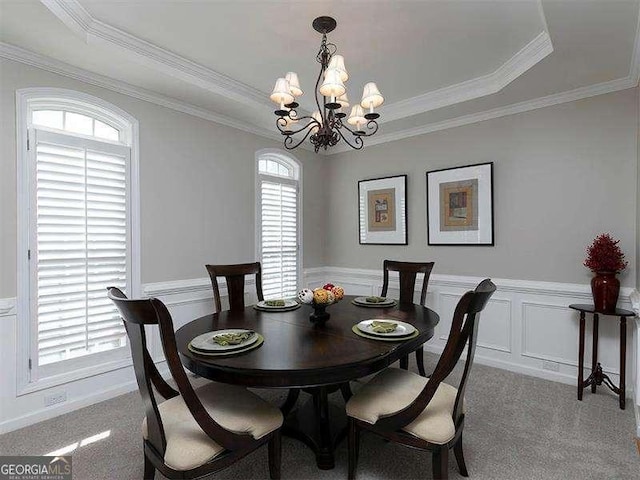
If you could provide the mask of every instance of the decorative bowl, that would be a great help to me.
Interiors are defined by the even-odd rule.
[[[343,299],[344,293],[344,288],[329,283],[320,288],[314,290],[304,289],[298,292],[298,300],[302,303],[310,306],[314,309],[310,316],[310,322],[317,324],[322,324],[330,318],[330,314],[326,311],[327,307]]]

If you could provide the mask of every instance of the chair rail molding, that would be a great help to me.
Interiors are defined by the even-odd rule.
[[[579,327],[578,316],[567,307],[572,303],[592,303],[590,285],[582,284],[511,279],[492,279],[499,289],[489,302],[480,322],[476,361],[483,364],[575,386],[577,381],[577,360]],[[433,339],[423,347],[428,351],[441,354],[446,341],[454,308],[458,299],[468,290],[473,289],[483,278],[470,276],[431,274],[426,304],[439,313],[441,320]],[[344,287],[348,295],[378,295],[382,285],[382,270],[330,267],[305,269],[306,284],[311,287],[319,286],[329,280]],[[619,349],[618,320],[607,316],[600,323],[600,360],[604,369],[617,384],[619,380]],[[638,361],[630,357],[640,349],[640,343],[628,336],[628,391],[630,397],[640,389],[640,378],[635,379]],[[629,309],[631,288],[621,288],[619,306]],[[589,360],[591,353],[591,330],[588,324],[585,357]],[[392,276],[389,291],[390,296],[397,294],[398,282]],[[418,301],[420,292],[416,289],[414,299]],[[420,277],[415,284],[420,284]]]
[[[4,316],[15,315],[16,311],[16,298],[14,297],[12,298],[0,298],[0,317]]]
[[[591,301],[590,285],[508,279],[493,279],[498,289],[481,318],[475,359],[478,363],[576,386],[579,318],[567,307],[571,303],[583,303]],[[14,367],[16,362],[15,337],[15,298],[0,299],[0,306],[6,310],[0,323],[0,362],[9,367],[0,376],[0,390],[6,392],[0,412],[0,433],[23,427],[136,389],[133,371],[129,366],[17,396]],[[143,295],[161,298],[168,305],[177,329],[188,321],[213,311],[212,289],[209,277],[142,284]],[[447,336],[453,311],[458,299],[468,290],[475,287],[482,278],[470,276],[431,274],[426,303],[440,314],[441,321],[432,340],[424,346],[425,350],[438,354],[442,352]],[[330,280],[343,286],[348,294],[357,295],[379,294],[382,284],[382,270],[335,267],[312,267],[303,270],[303,286],[318,287]],[[627,387],[632,398],[640,437],[640,319],[636,318],[630,325],[633,335],[629,335]],[[618,320],[604,317],[600,324],[600,362],[616,384],[618,380]],[[158,332],[149,338],[153,358],[161,370],[166,369]],[[65,391],[69,401],[45,408],[44,397]],[[620,306],[628,309],[630,288],[622,288]],[[397,279],[391,276],[388,295],[396,295],[399,287]],[[585,358],[590,359],[590,324],[588,322]],[[248,295],[253,295],[252,280],[251,276],[246,281]],[[221,296],[227,295],[226,285],[221,278]],[[419,299],[420,293],[417,289],[414,298]],[[566,394],[575,395],[573,389]]]

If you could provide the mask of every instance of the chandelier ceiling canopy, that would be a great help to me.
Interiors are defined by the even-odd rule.
[[[315,19],[312,24],[313,28],[322,34],[322,43],[315,59],[321,66],[314,92],[317,109],[311,115],[299,116],[296,109],[300,106],[295,99],[303,95],[298,76],[295,72],[289,72],[283,77],[277,79],[270,99],[280,106],[274,113],[277,117],[276,126],[284,137],[284,146],[288,149],[293,149],[301,145],[308,138],[317,153],[321,147],[325,150],[336,145],[341,139],[352,148],[360,149],[364,146],[363,137],[373,136],[378,130],[377,119],[380,115],[373,110],[383,104],[384,99],[374,82],[370,82],[365,85],[360,103],[352,106],[350,115],[346,118],[348,109],[350,105],[345,84],[349,77],[343,56],[336,53],[338,48],[333,44],[327,42],[327,34],[336,28],[337,22],[331,17],[323,16]]]

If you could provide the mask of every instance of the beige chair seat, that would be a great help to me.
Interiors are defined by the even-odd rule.
[[[281,427],[283,420],[280,410],[244,388],[213,382],[195,390],[197,395],[210,416],[222,427],[235,433],[248,433],[256,440]],[[177,470],[188,470],[206,463],[223,452],[224,448],[207,436],[192,416],[181,396],[177,396],[160,403],[158,407],[164,428],[167,443],[164,459],[166,465]],[[146,417],[142,426],[144,439],[148,437]]]
[[[349,416],[374,425],[379,418],[386,417],[398,412],[406,407],[416,399],[429,380],[409,371],[395,368],[387,368],[362,387],[347,403],[346,410]],[[413,422],[402,429],[407,432],[430,443],[439,444],[445,444],[455,437],[455,426],[452,417],[457,391],[456,387],[441,382],[434,396],[425,409]]]

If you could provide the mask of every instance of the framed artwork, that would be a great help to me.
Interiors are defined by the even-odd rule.
[[[392,245],[407,245],[407,222],[406,191],[407,175],[400,175],[375,179],[364,180],[358,181],[359,209],[359,244]]]
[[[493,185],[493,162],[431,171],[427,172],[427,236],[429,245],[461,245],[494,246]]]

